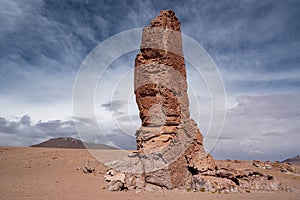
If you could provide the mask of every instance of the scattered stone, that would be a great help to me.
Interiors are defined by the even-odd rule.
[[[280,171],[284,173],[296,173],[296,167],[290,163],[286,162],[281,163],[278,161],[273,162],[267,161],[266,162],[254,160],[252,161],[252,165],[261,169],[274,169]]]
[[[91,173],[95,172],[95,168],[91,167],[87,165],[84,165],[83,169],[82,169],[84,173]]]
[[[124,188],[125,178],[125,174],[120,172],[116,172],[113,170],[108,170],[105,176],[104,177],[107,182],[109,182],[107,186],[108,190],[112,191],[116,191],[123,190]]]
[[[154,185],[147,184],[145,188],[145,191],[150,192],[155,192],[155,188]]]
[[[293,190],[291,188],[285,187],[284,190],[286,192],[292,192]]]
[[[272,169],[272,165],[268,160],[265,164],[265,168],[271,170]]]
[[[265,162],[256,160],[253,160],[252,163],[252,165],[261,169],[272,169],[272,166],[270,162],[269,161]]]
[[[143,191],[141,189],[137,189],[136,191],[135,189],[135,194],[139,194]]]
[[[238,160],[235,160],[232,162],[240,164],[242,162]]]
[[[298,172],[297,171],[295,167],[295,166],[288,162],[285,162],[281,163],[281,165],[282,169],[286,169],[286,171],[294,173]]]

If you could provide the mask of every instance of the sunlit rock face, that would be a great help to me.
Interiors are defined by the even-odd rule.
[[[145,27],[143,31],[140,53],[136,56],[135,65],[135,88],[136,100],[140,113],[140,117],[142,121],[142,126],[137,132],[137,149],[143,153],[150,153],[155,152],[160,154],[168,163],[164,170],[169,180],[167,182],[172,187],[176,187],[185,185],[187,176],[189,180],[189,168],[192,170],[213,170],[215,166],[213,158],[204,152],[202,135],[194,122],[190,117],[187,89],[186,69],[182,49],[182,40],[180,28],[180,22],[173,10],[164,10],[151,22],[149,26]]]
[[[210,155],[205,153],[203,146],[203,138],[201,133],[194,120],[190,118],[189,103],[187,91],[187,83],[186,70],[182,48],[182,39],[179,20],[175,15],[174,11],[170,10],[163,10],[148,26],[144,28],[141,42],[140,51],[136,56],[135,63],[134,85],[137,104],[142,125],[136,132],[137,150],[123,159],[113,162],[108,165],[112,168],[107,173],[105,177],[108,182],[108,189],[113,191],[118,190],[132,189],[139,190],[154,190],[164,188],[170,189],[177,188],[216,192],[230,192],[241,191],[246,189],[261,190],[274,190],[279,188],[279,183],[272,178],[262,174],[249,171],[241,171],[229,168],[219,168],[215,165],[215,161]]]

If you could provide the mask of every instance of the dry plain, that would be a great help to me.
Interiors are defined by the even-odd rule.
[[[153,192],[143,192],[136,194],[133,192],[111,192],[106,189],[106,183],[103,177],[107,168],[96,159],[85,149],[40,148],[26,147],[0,147],[0,190],[1,194],[0,199],[75,199],[81,199],[118,200],[141,199],[145,200],[160,199],[172,200],[181,199],[270,199],[274,200],[279,199],[300,199],[300,176],[297,174],[287,174],[274,170],[266,170],[258,169],[252,166],[250,161],[235,161],[229,160],[216,162],[220,165],[230,165],[236,168],[248,168],[272,175],[286,187],[291,189],[292,192],[281,191],[269,192],[232,193],[226,194],[171,190],[170,191],[164,190]],[[100,150],[104,157],[113,154],[118,154],[118,150]],[[96,170],[92,173],[83,173],[82,167],[87,164]],[[299,172],[300,168],[297,166]]]

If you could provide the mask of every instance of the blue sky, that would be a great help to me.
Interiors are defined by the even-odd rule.
[[[141,1],[51,0],[5,0],[0,2],[0,114],[0,145],[30,145],[54,137],[65,136],[78,137],[74,125],[74,120],[84,128],[90,141],[101,142],[95,135],[93,127],[96,123],[80,117],[73,117],[72,104],[72,92],[76,74],[83,60],[98,44],[114,35],[127,30],[146,26],[163,9],[173,9],[181,21],[183,33],[191,37],[204,47],[215,62],[223,78],[227,96],[227,115],[225,125],[220,139],[212,153],[216,158],[280,160],[300,153],[300,127],[299,123],[300,115],[300,1],[251,1]],[[120,126],[112,127],[116,115],[119,120],[124,119],[128,126],[128,131],[136,129],[139,125],[138,115],[133,96],[127,101],[104,101],[100,95],[111,95],[108,89],[97,93],[99,105],[95,105],[95,109],[100,119],[104,119],[109,138],[124,149],[134,147],[134,135],[120,134]],[[211,113],[208,107],[210,98],[201,77],[192,77],[192,69],[188,66],[189,83],[196,92],[195,97],[200,103],[198,124],[204,135],[207,130]],[[138,52],[132,52],[115,61],[107,72],[107,77],[102,84],[114,87],[120,78],[131,81],[130,73],[123,75],[133,69],[135,54]],[[120,110],[125,106],[132,119],[125,119]]]

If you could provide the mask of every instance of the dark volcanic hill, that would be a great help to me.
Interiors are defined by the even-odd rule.
[[[56,138],[50,139],[44,142],[30,146],[31,147],[38,147],[57,148],[62,148],[81,149],[86,149],[86,147],[90,148],[91,149],[117,149],[114,147],[102,144],[99,144],[84,142],[80,140],[73,138],[69,137],[65,138],[66,137],[59,137],[61,138]]]
[[[298,155],[291,158],[288,158],[288,159],[281,161],[284,162],[288,162],[292,164],[295,164],[300,165],[300,155]]]

